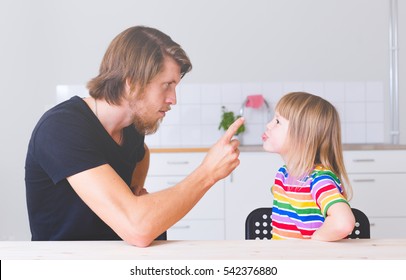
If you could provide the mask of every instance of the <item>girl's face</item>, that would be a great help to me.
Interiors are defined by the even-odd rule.
[[[274,118],[266,125],[266,130],[262,136],[264,150],[268,152],[277,153],[283,156],[287,151],[287,145],[285,145],[288,135],[289,121],[283,117],[276,112]]]

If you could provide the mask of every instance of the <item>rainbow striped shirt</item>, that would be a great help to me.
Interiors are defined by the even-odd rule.
[[[336,175],[331,171],[321,166],[316,166],[312,173],[308,176],[300,180],[290,178],[285,165],[278,170],[275,178],[275,182],[271,189],[274,196],[272,214],[272,239],[291,239],[295,238],[304,239],[309,239],[316,230],[323,224],[329,207],[338,202],[343,202],[348,203],[343,195],[340,181]]]

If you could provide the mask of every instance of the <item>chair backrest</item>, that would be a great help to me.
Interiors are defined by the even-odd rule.
[[[272,208],[267,208],[259,208],[254,210],[247,216],[245,226],[245,240],[256,239],[271,239],[272,235],[271,230],[272,230],[271,221]]]
[[[272,208],[263,207],[254,210],[247,216],[245,224],[245,240],[260,239],[272,239],[272,228],[271,221]],[[356,220],[354,230],[349,234],[347,238],[352,239],[366,239],[370,238],[370,225],[368,217],[360,210],[355,208],[351,208]]]
[[[352,207],[352,211],[356,220],[354,229],[348,236],[349,239],[369,239],[370,237],[370,225],[369,220],[365,213],[364,213],[360,210]]]

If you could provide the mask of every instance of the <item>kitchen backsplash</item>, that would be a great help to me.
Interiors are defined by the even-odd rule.
[[[270,107],[270,115],[265,105],[258,109],[244,108],[244,116],[246,120],[246,130],[240,137],[243,145],[254,145],[261,144],[261,136],[269,119],[273,114],[273,107],[283,94],[294,91],[306,91],[320,96],[330,101],[338,110],[341,118],[343,143],[384,143],[385,104],[383,83],[374,81],[358,82],[324,82],[283,82],[249,83],[194,84],[179,84],[177,91],[177,105],[173,106],[171,111],[167,113],[157,133],[146,136],[146,143],[151,147],[203,147],[210,146],[224,133],[218,129],[222,112],[221,107],[225,106],[228,110],[238,114],[247,96],[252,95],[262,94]],[[57,102],[61,102],[73,95],[86,96],[87,92],[84,86],[70,85],[62,85],[57,87]]]

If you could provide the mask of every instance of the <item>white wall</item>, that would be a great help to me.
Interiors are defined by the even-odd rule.
[[[387,85],[388,73],[388,0],[251,0],[202,0],[198,1],[178,0],[118,0],[114,1],[98,0],[0,0],[0,90],[3,102],[0,117],[2,136],[1,154],[0,213],[0,239],[30,239],[25,204],[24,173],[25,152],[31,131],[40,116],[49,105],[55,103],[55,87],[60,84],[83,84],[96,75],[102,56],[108,44],[114,36],[127,27],[138,24],[154,26],[164,31],[183,46],[190,56],[195,69],[185,78],[185,82],[198,83],[298,81],[308,80],[341,81],[382,81]],[[399,0],[400,35],[400,47],[405,46],[406,4]],[[406,103],[404,96],[406,71],[400,67],[400,107]],[[402,123],[401,141],[406,144],[406,124]],[[406,65],[405,56],[400,56],[401,64]]]
[[[400,122],[400,143],[405,144],[406,142],[406,110],[403,109],[406,107],[406,1],[402,0],[398,0],[398,21],[399,29],[398,33],[399,61],[399,108],[400,120],[404,120]]]

